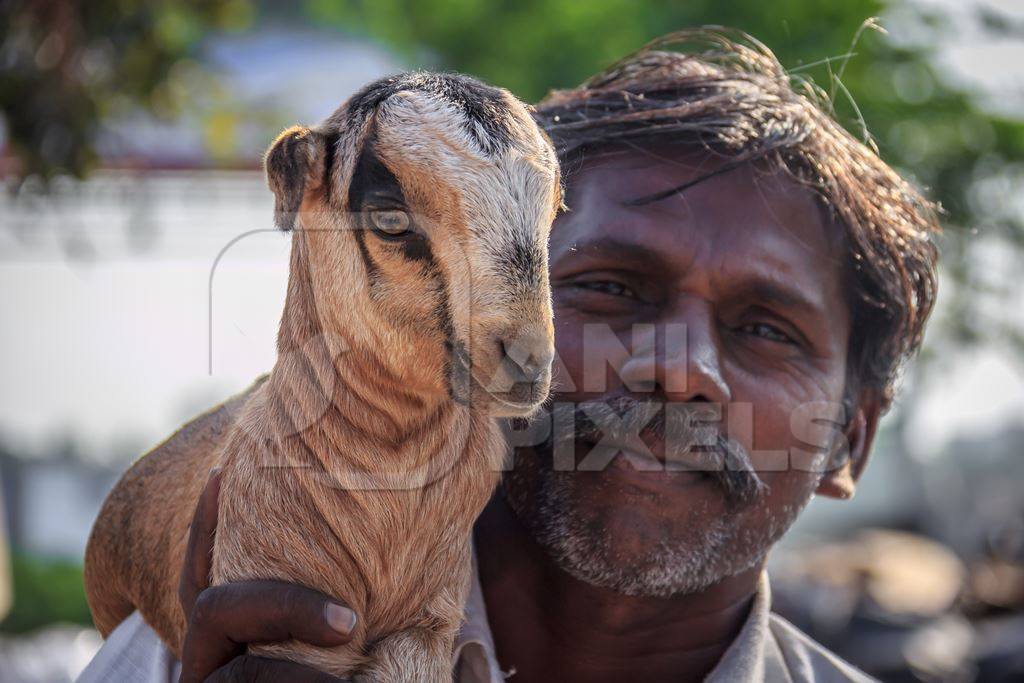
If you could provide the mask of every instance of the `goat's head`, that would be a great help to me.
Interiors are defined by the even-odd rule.
[[[507,92],[460,75],[412,73],[376,81],[352,97],[319,127],[287,129],[273,144],[265,157],[269,183],[275,194],[278,227],[297,228],[293,249],[301,250],[322,331],[342,336],[350,348],[370,349],[407,391],[444,392],[501,416],[529,415],[546,396],[550,385],[553,333],[547,254],[549,229],[561,202],[560,176],[555,152],[522,103]]]

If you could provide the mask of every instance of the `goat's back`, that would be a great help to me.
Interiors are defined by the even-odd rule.
[[[135,610],[139,610],[149,625],[179,654],[185,619],[176,598],[189,527],[196,503],[230,428],[248,399],[266,378],[261,378],[249,389],[190,421],[165,441],[140,458],[121,478],[108,495],[93,527],[85,554],[84,579],[86,594],[95,625],[104,637]]]

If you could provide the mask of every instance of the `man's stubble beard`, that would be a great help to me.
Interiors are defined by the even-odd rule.
[[[644,543],[640,549],[619,550],[630,545],[612,537],[605,516],[615,511],[588,507],[586,487],[593,486],[593,472],[589,482],[576,471],[555,471],[551,458],[551,440],[535,448],[517,453],[512,470],[506,473],[502,487],[506,501],[537,543],[544,547],[556,565],[578,580],[630,596],[663,597],[700,592],[720,581],[757,566],[809,502],[811,494],[796,503],[773,510],[768,505],[767,491],[755,473],[750,476],[759,483],[747,485],[743,500],[727,500],[725,511],[707,509],[707,502],[693,502],[706,508],[687,510],[688,517],[702,520],[700,524],[682,525],[665,501],[665,517],[653,521],[658,540]],[[754,529],[743,525],[744,519],[765,520]],[[718,473],[718,483],[729,493],[725,474]]]

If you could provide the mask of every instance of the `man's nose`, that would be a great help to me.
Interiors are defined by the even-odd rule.
[[[723,373],[721,343],[717,322],[710,304],[702,301],[691,301],[658,325],[655,348],[652,353],[632,357],[622,368],[622,379],[626,383],[644,376],[648,380],[653,377],[657,386],[651,388],[661,393],[668,402],[686,402],[705,401],[726,405],[731,399],[731,391]]]

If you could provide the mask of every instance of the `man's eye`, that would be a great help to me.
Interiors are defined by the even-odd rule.
[[[793,339],[788,335],[777,327],[767,323],[751,323],[740,328],[742,332],[771,341],[783,343],[794,343]]]
[[[577,288],[607,294],[614,296],[618,296],[635,298],[635,293],[628,287],[617,282],[609,281],[586,281],[573,283]]]

